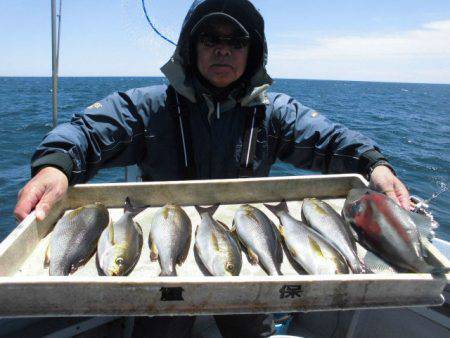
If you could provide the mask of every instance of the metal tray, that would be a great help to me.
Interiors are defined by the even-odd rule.
[[[72,187],[65,198],[55,206],[50,215],[42,222],[37,222],[33,213],[22,222],[0,245],[0,316],[75,316],[112,315],[179,315],[286,312],[432,305],[440,305],[443,301],[442,292],[447,282],[446,276],[437,277],[429,274],[397,273],[390,269],[380,270],[378,274],[323,276],[298,274],[285,255],[281,269],[284,276],[268,277],[259,266],[250,266],[244,254],[241,275],[234,277],[212,277],[203,275],[194,258],[192,241],[188,258],[182,266],[177,268],[179,277],[159,277],[159,263],[150,261],[147,242],[149,227],[143,223],[144,245],[140,260],[131,274],[126,277],[110,277],[98,276],[94,256],[87,264],[72,275],[64,277],[50,277],[43,265],[45,251],[52,228],[62,214],[77,207],[98,201],[104,203],[109,209],[112,220],[118,219],[123,212],[122,207],[127,195],[137,205],[153,205],[155,210],[168,202],[182,205],[190,217],[195,231],[200,219],[193,205],[207,205],[222,203],[214,217],[230,225],[235,211],[240,204],[251,203],[259,207],[278,224],[278,220],[259,203],[286,200],[293,216],[300,218],[301,200],[306,197],[318,197],[327,201],[340,213],[347,192],[352,188],[366,186],[367,182],[360,175],[327,175],[320,176],[284,177],[256,179],[109,184],[89,184]],[[430,260],[437,264],[449,266],[445,258],[430,244],[427,248]],[[360,246],[357,254],[366,259],[377,259]]]

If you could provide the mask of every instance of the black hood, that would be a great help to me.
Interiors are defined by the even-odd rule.
[[[264,20],[258,11],[250,1],[246,0],[196,0],[192,5],[184,20],[177,47],[173,56],[169,62],[161,69],[175,89],[182,95],[195,102],[195,91],[192,87],[192,77],[195,72],[196,66],[193,62],[192,54],[193,42],[191,38],[191,32],[193,27],[204,17],[209,14],[217,12],[228,14],[241,23],[250,34],[251,40],[248,63],[246,72],[240,81],[245,81],[247,95],[251,95],[257,88],[263,86],[268,87],[272,82],[265,69],[267,61],[267,45],[264,30]]]

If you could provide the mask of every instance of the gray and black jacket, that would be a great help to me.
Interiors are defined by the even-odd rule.
[[[101,168],[127,166],[137,164],[144,180],[161,181],[187,179],[209,179],[268,176],[271,167],[277,159],[290,163],[299,168],[328,173],[368,173],[370,167],[384,159],[374,142],[360,134],[330,121],[326,117],[312,109],[306,107],[287,95],[267,92],[272,81],[266,72],[267,48],[265,40],[263,18],[248,0],[201,0],[194,2],[184,22],[178,45],[173,56],[162,70],[171,85],[154,86],[115,93],[87,108],[83,113],[74,115],[71,122],[62,124],[47,134],[37,149],[32,159],[32,175],[45,166],[55,166],[64,171],[72,184],[88,182]],[[198,82],[192,69],[190,31],[197,21],[207,13],[222,11],[235,17],[245,25],[258,49],[251,55],[252,71],[224,97],[218,98]]]

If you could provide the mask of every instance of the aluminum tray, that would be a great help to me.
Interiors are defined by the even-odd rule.
[[[73,275],[64,277],[49,277],[47,269],[43,269],[44,254],[49,238],[51,229],[64,212],[86,204],[99,201],[108,206],[112,220],[118,219],[123,212],[122,207],[125,199],[128,195],[135,205],[151,205],[157,208],[169,202],[184,206],[191,219],[194,231],[200,219],[193,205],[207,205],[222,203],[214,217],[230,225],[234,212],[241,203],[252,203],[259,207],[278,224],[278,220],[262,206],[260,202],[277,202],[287,198],[291,213],[300,219],[301,200],[306,197],[316,197],[324,199],[340,212],[347,192],[353,187],[363,187],[368,184],[360,175],[329,175],[323,176],[284,177],[259,179],[198,181],[80,185],[70,188],[64,200],[57,204],[44,222],[37,222],[33,213],[22,222],[0,245],[0,316],[75,316],[112,315],[182,315],[304,311],[434,305],[442,304],[443,298],[441,294],[447,282],[446,276],[437,277],[429,274],[395,273],[389,269],[382,268],[378,274],[325,276],[299,275],[285,255],[281,269],[284,276],[269,277],[257,266],[250,266],[244,254],[241,275],[236,277],[216,277],[204,276],[195,261],[191,242],[191,249],[184,265],[177,268],[179,277],[159,277],[159,263],[150,261],[147,242],[149,227],[143,223],[144,245],[140,260],[131,274],[126,277],[110,277],[98,276],[94,257]],[[448,262],[433,246],[428,245],[429,259],[436,264],[449,266]],[[359,255],[365,259],[375,258],[359,246]]]

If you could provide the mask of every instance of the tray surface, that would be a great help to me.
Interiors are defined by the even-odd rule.
[[[358,254],[376,273],[372,274],[322,275],[302,275],[293,267],[285,252],[281,269],[283,276],[267,276],[259,265],[251,265],[243,253],[241,275],[233,277],[208,277],[203,274],[194,256],[195,230],[201,219],[191,201],[200,200],[203,206],[223,202],[213,217],[231,227],[235,211],[241,204],[248,203],[260,209],[278,226],[279,220],[259,202],[276,203],[287,196],[290,215],[301,220],[301,201],[306,197],[320,197],[340,213],[347,193],[352,187],[364,187],[367,183],[359,175],[329,175],[322,176],[237,180],[128,184],[81,185],[71,189],[67,197],[53,211],[46,221],[37,223],[33,215],[26,219],[0,246],[0,277],[0,303],[0,316],[57,315],[180,315],[303,311],[425,305],[437,305],[443,302],[441,293],[447,282],[445,277],[435,277],[428,274],[398,273],[358,244]],[[142,223],[138,215],[134,218],[142,227],[144,239],[141,255],[137,265],[128,277],[107,277],[98,275],[95,259],[95,255],[72,275],[61,277],[48,276],[48,270],[43,267],[44,257],[53,226],[61,215],[79,206],[98,201],[104,203],[109,209],[111,220],[116,221],[123,213],[122,204],[128,195],[135,206],[144,205],[154,205],[151,210],[155,212],[167,202],[175,201],[182,206],[192,221],[193,233],[189,254],[184,264],[177,267],[178,277],[158,277],[160,271],[159,262],[151,262],[148,244],[149,224]],[[430,259],[448,266],[447,262],[434,247],[428,246]]]

